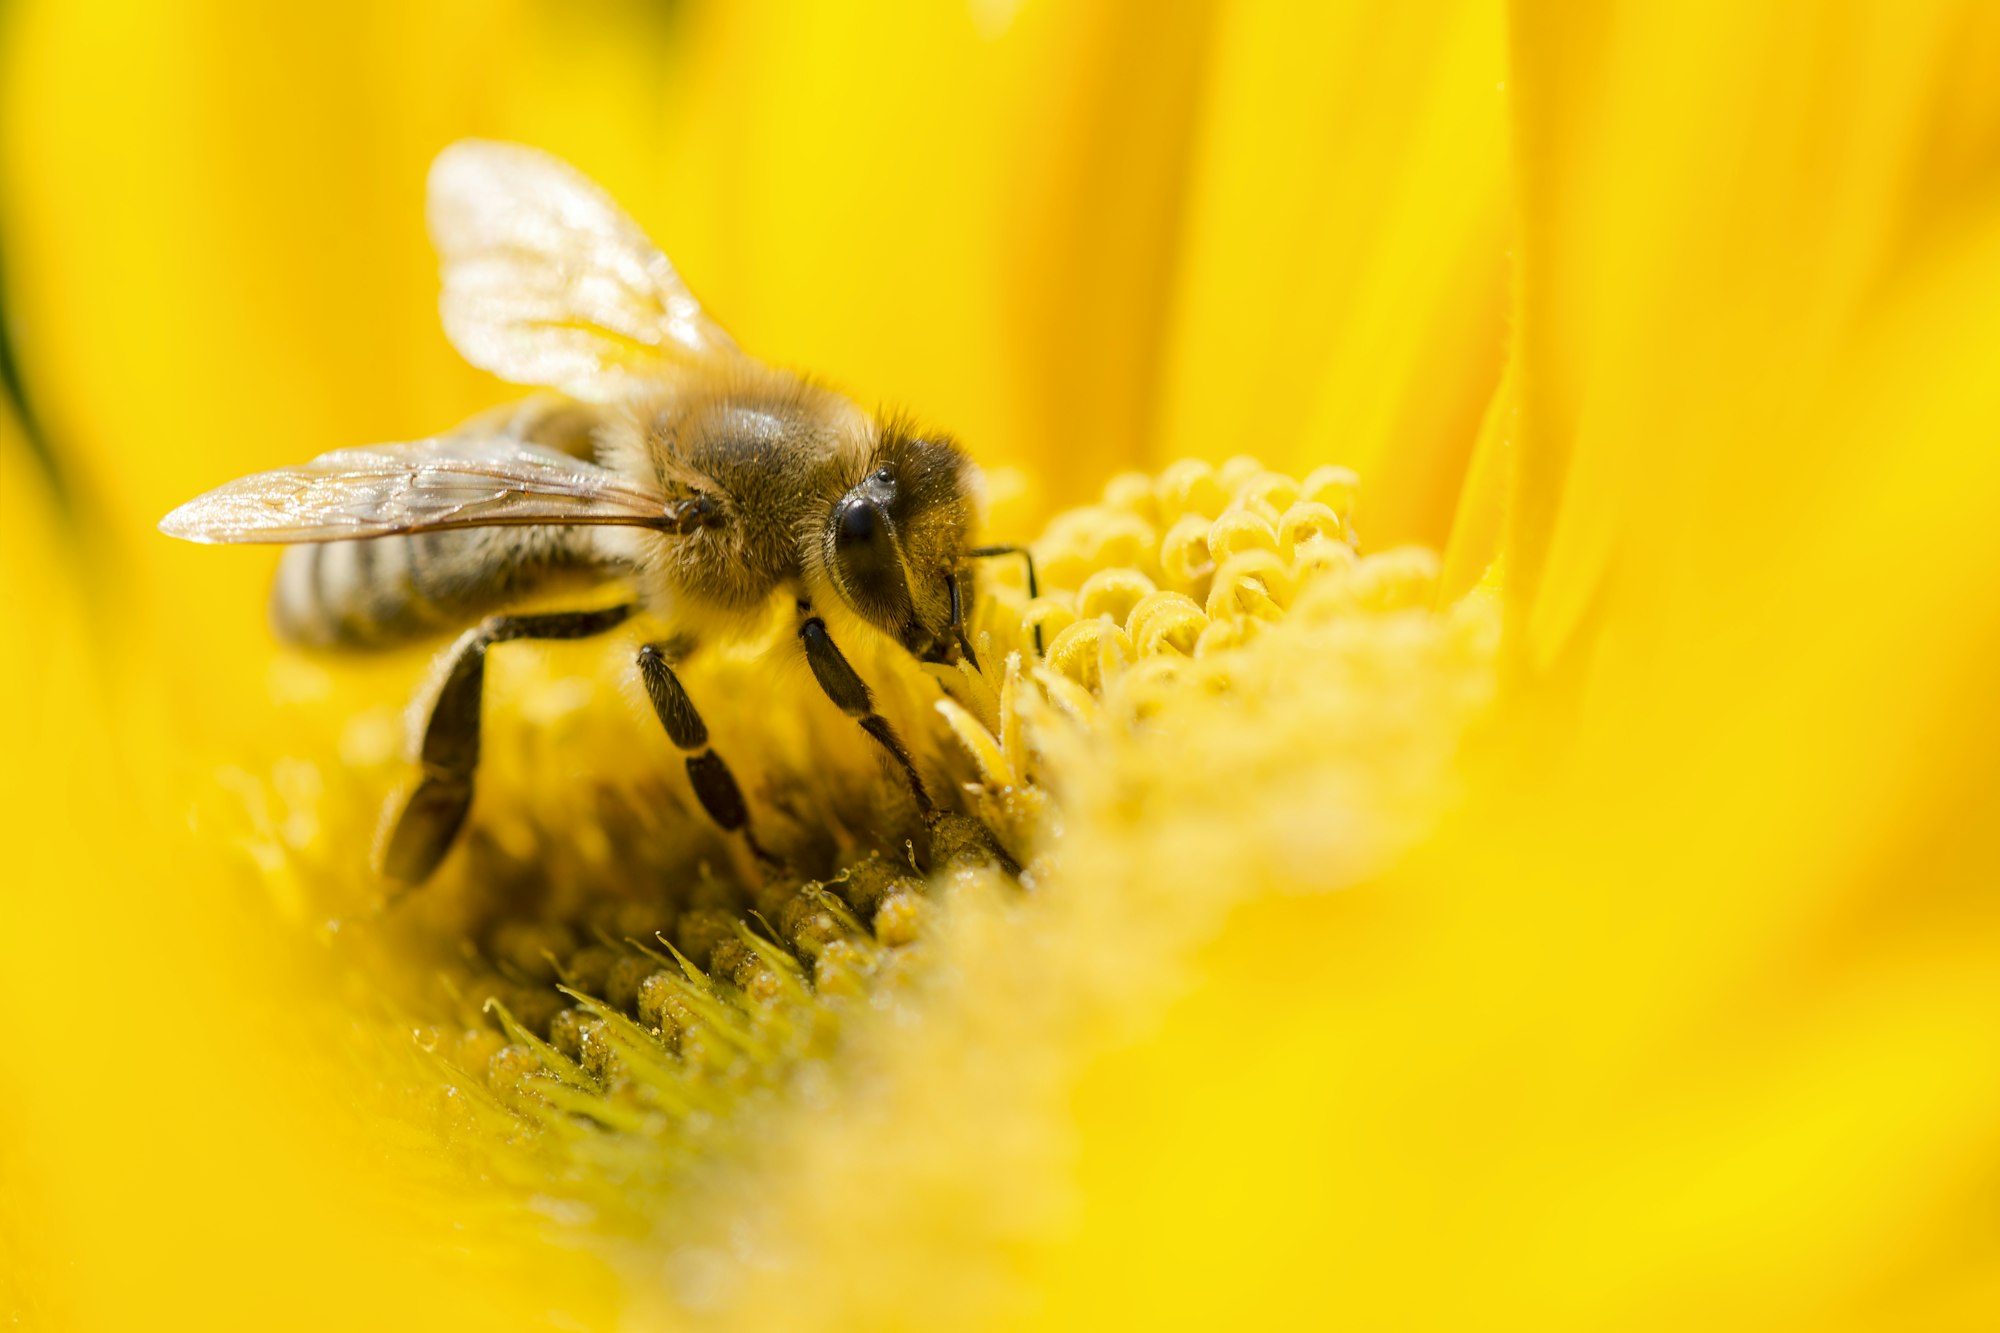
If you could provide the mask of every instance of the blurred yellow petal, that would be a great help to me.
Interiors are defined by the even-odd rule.
[[[1052,497],[1076,500],[1145,446],[1161,316],[1170,295],[1174,239],[1209,6],[896,4],[860,7],[822,3],[738,7],[690,18],[688,68],[704,72],[686,99],[676,98],[665,180],[695,182],[697,196],[669,199],[661,218],[707,212],[694,226],[720,230],[714,266],[687,257],[682,267],[750,347],[829,376],[869,399],[902,404],[961,433],[981,459],[1029,463]]]
[[[1023,225],[1015,173],[1024,152],[1019,103],[1033,92],[1028,73],[1061,56],[1062,47],[1014,24],[996,39],[987,36],[971,6],[904,4],[860,7],[821,3],[690,6],[680,16],[671,61],[662,71],[666,147],[649,176],[605,183],[630,203],[741,342],[772,360],[813,370],[870,402],[898,404],[961,434],[982,459],[1049,459],[1055,446],[1022,410],[1020,359],[1002,309],[1012,297],[1009,245]]]
[[[1522,505],[1512,566],[1528,624],[1520,647],[1542,665],[1561,653],[1593,606],[1631,561],[1683,568],[1682,579],[1706,586],[1777,507],[1808,497],[1824,471],[1860,463],[1807,430],[1809,415],[1836,388],[1857,331],[1871,324],[1911,265],[1970,225],[1992,194],[1997,23],[1983,5],[1928,3],[1829,16],[1818,5],[1694,5],[1606,19],[1569,4],[1521,4],[1514,46],[1521,120],[1524,291]]]
[[[1152,456],[1157,459],[1253,452],[1302,473],[1331,458],[1356,468],[1370,480],[1361,524],[1371,540],[1445,542],[1470,444],[1499,375],[1504,345],[1507,192],[1504,15],[1498,0],[1451,0],[1414,5],[1257,3],[1229,7],[1218,26],[1189,197]]]
[[[1598,28],[1578,47],[1538,46],[1554,63],[1535,90],[1616,85],[1598,125],[1624,131],[1629,170],[1605,161],[1609,141],[1576,134],[1577,117],[1527,95],[1523,142],[1549,141],[1536,160],[1567,165],[1528,187],[1529,216],[1551,220],[1528,244],[1521,488],[1511,575],[1530,669],[1553,663],[1577,710],[1579,780],[1599,787],[1596,852],[1665,827],[1701,830],[1648,858],[1648,875],[1683,882],[1677,896],[1737,921],[1738,937],[1691,913],[1682,928],[1749,956],[1825,917],[1886,909],[1885,894],[1927,901],[1892,869],[1914,844],[1951,857],[1969,796],[1990,785],[1993,732],[1983,684],[1994,668],[1991,509],[2000,496],[2000,401],[1982,353],[2000,334],[1994,285],[2000,237],[1990,150],[2000,139],[2000,99],[1988,74],[2000,56],[2000,27],[1983,7],[1938,5],[1833,22],[1802,6],[1786,24],[1726,7]],[[1665,112],[1666,87],[1643,97],[1661,51],[1730,52],[1712,104],[1688,118]],[[1538,250],[1588,222],[1588,239]]]
[[[23,1021],[23,1042],[5,1077],[0,1156],[0,1252],[8,1261],[0,1298],[11,1317],[37,1327],[121,1328],[159,1326],[352,1328],[362,1324],[545,1327],[552,1312],[603,1321],[614,1295],[588,1259],[527,1272],[507,1264],[503,1231],[467,1252],[453,1231],[477,1210],[423,1182],[383,1170],[381,1122],[352,1101],[352,1064],[335,1054],[353,1020],[323,962],[292,928],[275,930],[266,905],[224,848],[190,847],[158,822],[184,819],[188,793],[167,788],[148,759],[165,751],[171,701],[152,674],[153,656],[103,632],[131,606],[123,590],[88,586],[90,570],[9,418],[0,412],[0,484],[8,521],[0,527],[0,572],[13,590],[15,625],[0,643],[0,691],[15,702],[0,798],[7,812],[8,888],[0,897],[0,934],[8,943],[0,1001]]]
[[[1496,588],[1504,584],[1506,535],[1516,474],[1514,451],[1518,426],[1518,360],[1511,360],[1489,403],[1469,459],[1450,533],[1439,594],[1445,601],[1457,600],[1484,579]]]

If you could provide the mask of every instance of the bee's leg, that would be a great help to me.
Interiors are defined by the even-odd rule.
[[[974,549],[966,553],[967,559],[979,559],[1010,555],[1020,555],[1026,563],[1027,592],[1031,600],[1039,597],[1038,580],[1033,555],[1029,548],[1023,545],[1008,544],[987,546]],[[1043,653],[1043,634],[1041,626],[1038,622],[1033,632],[1037,657]]]
[[[837,648],[819,616],[808,616],[799,629],[809,665],[823,691],[887,751],[904,772],[927,832],[928,854],[936,865],[970,854],[1000,867],[1004,872],[1018,876],[1022,868],[979,820],[938,810],[906,749],[887,720],[873,710],[872,693]]]
[[[819,616],[809,616],[798,629],[810,668],[825,694],[881,745],[904,771],[914,798],[926,824],[932,823],[938,812],[907,751],[887,720],[874,711],[871,691],[839,651]]]
[[[623,604],[592,611],[490,617],[462,636],[450,651],[442,682],[426,722],[419,753],[422,778],[398,814],[381,853],[381,871],[387,877],[410,885],[428,879],[450,848],[469,811],[480,750],[480,721],[486,651],[494,644],[517,639],[562,640],[590,637],[615,628],[635,612],[634,605]]]
[[[640,648],[638,662],[641,678],[652,706],[671,742],[687,754],[686,768],[696,795],[713,822],[726,832],[741,833],[754,856],[770,865],[777,860],[759,844],[751,831],[747,804],[729,766],[709,743],[707,727],[672,667],[670,645],[653,643]]]

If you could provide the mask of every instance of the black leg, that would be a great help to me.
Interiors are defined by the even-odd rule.
[[[972,665],[975,671],[981,670],[965,627],[961,591],[957,573],[947,574],[947,584],[950,608],[950,621],[949,626],[964,660]]]
[[[1039,596],[1037,575],[1032,554],[1026,546],[1016,545],[992,545],[973,549],[967,553],[967,558],[980,559],[1008,555],[1020,555],[1026,562],[1027,590],[1031,599]]]
[[[1027,591],[1031,599],[1039,597],[1038,581],[1032,552],[1024,545],[994,545],[974,549],[966,553],[968,559],[981,559],[1007,555],[1020,555],[1026,563]],[[1039,623],[1034,633],[1036,652],[1039,657],[1043,650],[1042,632]]]
[[[387,877],[413,886],[427,879],[448,852],[469,811],[480,750],[480,721],[486,651],[493,644],[518,639],[563,640],[590,637],[616,628],[633,614],[634,606],[623,604],[594,611],[490,617],[465,635],[453,646],[443,681],[426,722],[420,749],[421,780],[399,813],[381,854],[381,871]]]
[[[805,620],[799,630],[810,668],[823,691],[885,749],[905,773],[917,805],[928,823],[937,811],[909,755],[887,720],[873,711],[872,693],[833,643],[822,620],[814,615]]]
[[[769,864],[775,861],[758,843],[750,829],[748,807],[730,768],[709,744],[706,726],[671,666],[669,645],[648,643],[639,650],[638,667],[649,699],[671,742],[687,753],[686,766],[695,794],[714,823],[726,832],[740,832],[752,853]]]

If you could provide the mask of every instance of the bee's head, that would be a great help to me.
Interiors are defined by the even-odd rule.
[[[959,565],[964,558],[974,520],[977,471],[956,444],[939,436],[918,437],[900,424],[885,425],[870,458],[868,472],[835,503],[824,531],[823,546],[830,578],[840,595],[856,612],[922,659],[949,661],[962,641]]]

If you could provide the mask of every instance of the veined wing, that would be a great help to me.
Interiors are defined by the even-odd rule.
[[[449,339],[469,362],[511,382],[558,388],[576,398],[601,402],[618,396],[637,380],[657,379],[679,368],[740,356],[730,336],[704,312],[666,257],[599,187],[566,164],[540,151],[515,144],[467,140],[443,150],[429,174],[428,220],[442,263],[441,315]]]
[[[159,525],[170,536],[203,543],[289,543],[334,541],[466,528],[531,524],[600,524],[668,528],[672,503],[660,493],[598,465],[546,447],[511,438],[448,436],[418,442],[347,449],[325,454],[304,465],[244,477],[194,499],[170,513]]]

